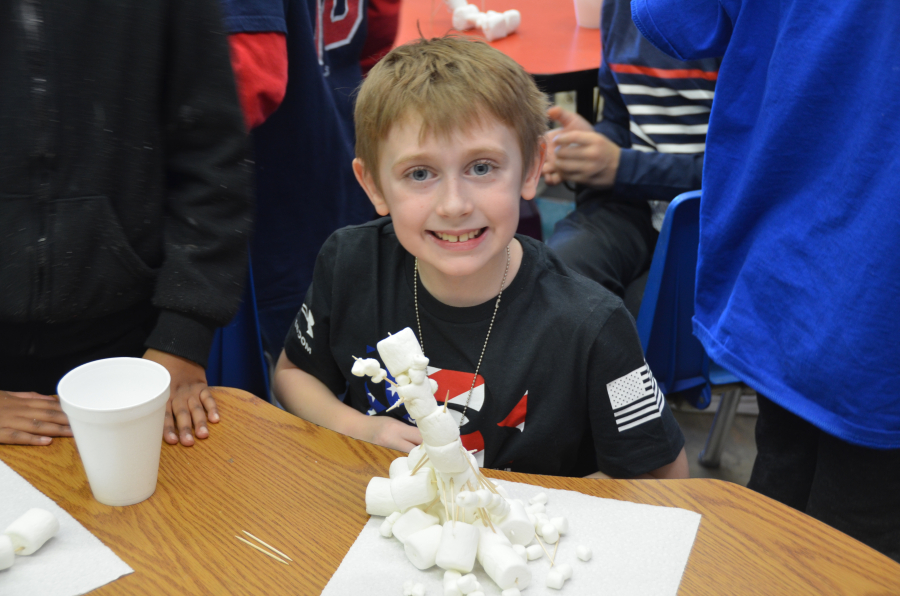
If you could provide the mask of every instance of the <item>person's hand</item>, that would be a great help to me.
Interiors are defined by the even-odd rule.
[[[555,105],[548,110],[548,117],[562,126],[549,132],[545,136],[548,147],[547,156],[542,172],[545,182],[550,186],[566,181],[601,189],[611,188],[615,181],[621,150],[618,146],[603,135],[596,132],[587,120],[577,114],[565,110]]]
[[[202,440],[209,436],[207,422],[218,423],[220,419],[214,398],[208,388],[205,371],[201,366],[187,359],[149,348],[143,357],[163,365],[171,375],[170,396],[167,402],[163,437],[166,442],[173,445],[180,443],[185,446],[194,445],[194,436]]]
[[[406,452],[410,451],[416,446],[422,443],[421,431],[416,427],[408,425],[398,420],[388,416],[364,416],[363,420],[355,438],[386,447]]]
[[[49,445],[52,441],[51,437],[73,437],[67,417],[62,411],[58,400],[54,397],[31,392],[12,392],[0,391],[0,444],[39,445]]]

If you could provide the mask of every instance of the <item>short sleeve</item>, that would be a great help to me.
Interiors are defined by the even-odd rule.
[[[588,378],[590,391],[589,400],[589,412],[598,466],[601,471],[614,477],[630,478],[652,471],[674,461],[684,446],[684,437],[645,361],[633,320],[621,304],[611,315],[600,331],[591,350]]]
[[[734,21],[740,9],[741,0],[632,0],[632,17],[635,24],[644,37],[660,50],[673,57],[682,60],[692,60],[723,56],[731,37]]]
[[[287,33],[285,14],[284,0],[221,0],[226,30],[229,34],[239,33],[272,32]]]
[[[324,243],[317,258],[313,275],[313,280],[308,290],[303,304],[286,336],[284,348],[286,356],[295,366],[319,379],[336,395],[343,393],[346,387],[346,381],[333,356],[331,349],[331,311],[334,276],[338,251],[337,232]]]

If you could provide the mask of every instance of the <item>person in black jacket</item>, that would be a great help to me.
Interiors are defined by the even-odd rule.
[[[167,443],[188,445],[208,435],[207,422],[218,422],[217,407],[207,388],[204,368],[215,328],[228,322],[237,310],[246,273],[248,235],[252,222],[246,135],[237,98],[217,0],[103,2],[99,0],[12,0],[0,4],[0,390],[0,443],[49,444],[51,436],[71,436],[66,419],[52,395],[62,374],[85,362],[112,356],[142,356],[164,365],[173,377],[164,436]]]

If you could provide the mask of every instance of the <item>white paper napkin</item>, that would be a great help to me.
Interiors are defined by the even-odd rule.
[[[567,517],[570,531],[561,538],[555,561],[572,565],[573,573],[561,592],[546,587],[546,576],[551,563],[546,555],[528,563],[532,573],[532,583],[524,592],[524,596],[534,596],[546,594],[572,596],[675,596],[700,523],[701,515],[684,509],[646,505],[588,496],[577,492],[543,488],[524,484],[501,481],[512,498],[519,498],[527,502],[535,493],[546,492],[549,498],[546,512],[549,517]],[[399,540],[382,538],[378,530],[384,518],[374,517],[367,523],[323,592],[323,596],[363,596],[402,595],[404,582],[409,580],[425,585],[428,596],[442,596],[443,570],[437,567],[421,572],[409,562]],[[501,591],[476,563],[475,573],[486,594],[498,595]],[[578,545],[590,546],[594,557],[586,563],[575,557]]]
[[[47,510],[57,518],[60,528],[56,536],[47,541],[37,552],[28,556],[17,556],[13,567],[0,572],[0,595],[75,596],[91,591],[134,571],[97,538],[70,515],[0,460],[0,532],[27,510],[35,507]]]

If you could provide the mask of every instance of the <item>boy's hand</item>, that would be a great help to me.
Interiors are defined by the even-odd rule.
[[[422,443],[421,431],[416,427],[408,425],[389,416],[366,416],[355,438],[408,453],[416,446]]]
[[[614,184],[619,163],[621,149],[602,134],[596,132],[587,120],[577,114],[564,110],[558,106],[553,106],[548,111],[548,117],[559,123],[562,127],[548,132],[545,137],[548,146],[547,157],[542,171],[546,184],[553,185],[566,181],[601,189],[611,188]]]
[[[62,411],[58,401],[55,397],[29,392],[10,392],[0,391],[0,444],[41,445],[50,445],[53,436],[68,437],[73,436],[66,416]]]
[[[208,388],[204,369],[199,365],[187,359],[149,348],[143,357],[163,365],[171,375],[170,396],[167,402],[163,437],[166,442],[173,445],[179,443],[179,438],[182,445],[189,446],[194,445],[194,436],[202,440],[209,436],[207,421],[214,424],[220,420],[215,401]]]

